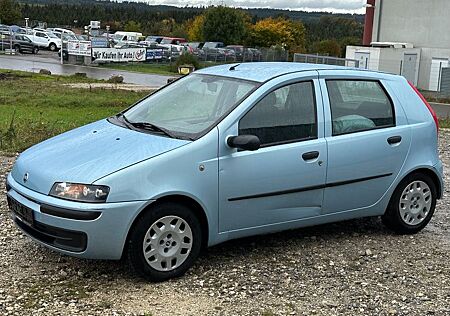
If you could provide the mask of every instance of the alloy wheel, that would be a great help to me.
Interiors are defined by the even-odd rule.
[[[411,225],[417,225],[423,222],[427,216],[431,209],[432,203],[432,196],[430,188],[425,182],[421,181],[415,181],[406,186],[400,198],[399,205],[400,217],[406,224]]]
[[[147,231],[143,243],[143,250],[144,256],[148,264],[154,269],[158,271],[171,271],[183,264],[183,263],[188,257],[193,245],[193,236],[192,231],[188,223],[180,217],[176,216],[165,216],[154,222]]]

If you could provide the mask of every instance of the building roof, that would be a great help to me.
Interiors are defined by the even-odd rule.
[[[198,71],[196,73],[223,76],[260,82],[266,81],[278,76],[294,72],[321,70],[335,70],[340,69],[342,70],[355,69],[346,67],[331,65],[313,64],[290,62],[251,62],[247,63],[241,63],[229,64],[205,68]],[[234,70],[229,70],[234,66],[236,66]]]

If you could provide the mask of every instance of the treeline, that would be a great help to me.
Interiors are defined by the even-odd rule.
[[[60,0],[0,0],[0,18],[4,24],[12,14],[2,18],[2,3],[15,3],[20,13],[13,22],[20,25],[24,25],[23,18],[28,17],[34,22],[41,21],[47,22],[48,26],[61,26],[81,28],[93,20],[101,21],[103,27],[109,24],[112,32],[119,30],[139,31],[145,34],[184,37],[194,40],[207,40],[211,38],[203,36],[200,29],[194,37],[188,32],[192,26],[199,23],[198,18],[207,14],[209,8],[197,7],[152,6],[144,3],[134,2],[122,2],[83,0],[64,1]],[[239,25],[236,29],[245,32],[236,38],[241,43],[252,45],[272,43],[277,38],[264,39],[268,36],[277,36],[282,33],[287,38],[291,45],[285,45],[297,51],[341,56],[345,54],[345,45],[352,44],[359,44],[362,37],[364,17],[362,15],[336,14],[317,12],[308,12],[272,9],[237,9],[227,8],[239,13],[243,20],[243,28]],[[269,35],[265,36],[267,28],[271,31]],[[278,39],[278,44],[282,44],[283,39]]]

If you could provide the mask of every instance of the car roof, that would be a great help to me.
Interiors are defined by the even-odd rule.
[[[349,70],[358,71],[358,69],[340,66],[330,65],[287,62],[250,62],[248,63],[241,63],[229,64],[205,68],[195,72],[198,73],[203,74],[223,76],[254,81],[260,82],[264,82],[278,76],[290,73],[306,71],[329,70]],[[236,66],[234,70],[230,70],[231,66]]]

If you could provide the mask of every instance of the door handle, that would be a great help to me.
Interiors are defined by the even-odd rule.
[[[387,139],[388,144],[392,145],[397,144],[401,142],[402,138],[401,136],[392,136]]]
[[[320,153],[317,151],[310,151],[312,152],[307,152],[303,154],[302,155],[303,160],[308,161],[313,160],[318,158]]]

